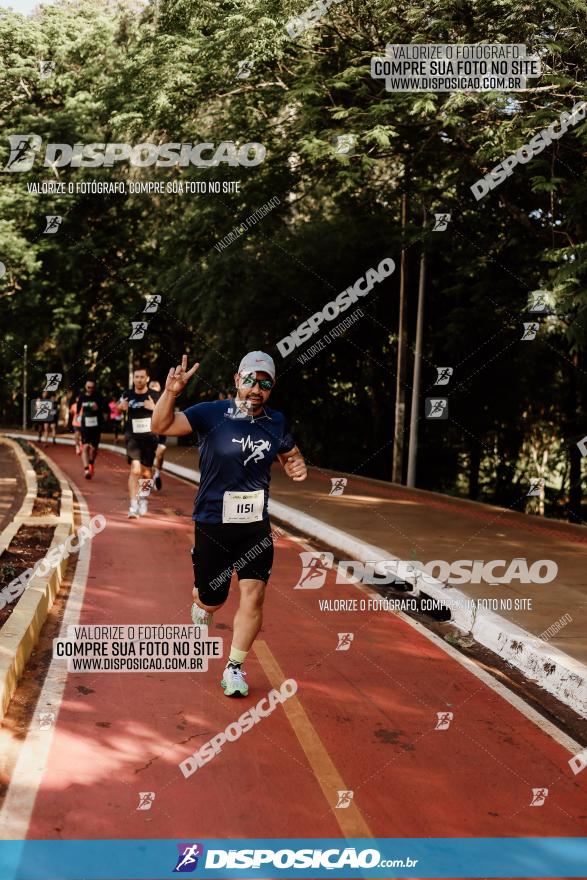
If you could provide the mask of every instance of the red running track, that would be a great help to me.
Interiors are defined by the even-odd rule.
[[[324,612],[317,603],[324,598],[366,598],[352,585],[335,585],[331,571],[322,590],[293,590],[300,574],[299,543],[285,536],[276,542],[276,560],[268,592],[260,644],[246,662],[251,694],[244,700],[227,700],[218,686],[224,661],[211,661],[208,673],[133,673],[69,674],[28,831],[28,838],[334,837],[368,835],[390,837],[584,836],[587,832],[587,773],[574,777],[568,765],[569,753],[503,698],[405,620],[385,612]],[[93,482],[86,482],[71,448],[57,447],[49,453],[82,490],[91,513],[107,517],[107,528],[95,538],[80,624],[189,623],[193,487],[164,474],[164,492],[152,497],[150,516],[142,521],[127,521],[126,466],[124,457],[101,452]],[[266,695],[280,675],[297,680],[299,693],[186,780],[178,768],[179,762]],[[219,614],[210,634],[223,636],[227,655],[238,589],[234,584],[229,602]],[[335,810],[337,786],[354,791],[354,807]],[[137,811],[140,791],[156,792],[151,810]],[[542,807],[531,807],[532,788],[546,788],[550,791]],[[338,632],[354,632],[350,651],[337,651]],[[438,711],[455,714],[448,730],[435,730]]]

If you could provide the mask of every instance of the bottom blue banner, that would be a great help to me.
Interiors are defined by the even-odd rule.
[[[190,873],[196,878],[338,878],[540,878],[587,877],[587,838],[370,838],[366,839],[279,839],[140,840],[0,841],[0,877],[4,880],[159,880]]]

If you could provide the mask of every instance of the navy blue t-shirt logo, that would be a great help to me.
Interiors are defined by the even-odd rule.
[[[265,452],[270,450],[271,446],[270,441],[260,439],[252,442],[250,435],[245,438],[237,439],[233,438],[232,443],[240,443],[243,453],[249,450],[252,450],[250,455],[245,459],[244,464],[245,465],[252,459],[256,462],[261,461],[265,456]]]

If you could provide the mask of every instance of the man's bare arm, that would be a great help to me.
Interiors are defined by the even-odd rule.
[[[187,418],[183,413],[175,414],[174,412],[176,399],[181,393],[189,380],[199,367],[197,362],[188,372],[187,367],[187,355],[183,355],[182,363],[175,368],[170,368],[166,382],[165,388],[154,409],[151,421],[151,430],[155,433],[170,436],[182,436],[192,433],[192,428]]]
[[[175,414],[174,412],[176,399],[174,395],[168,392],[164,391],[158,401],[153,412],[151,423],[151,429],[153,433],[169,436],[182,436],[192,433],[192,428],[185,414],[181,413]]]

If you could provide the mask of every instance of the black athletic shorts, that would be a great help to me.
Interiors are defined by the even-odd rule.
[[[192,550],[192,559],[194,571],[194,583],[197,589],[200,601],[206,605],[214,606],[223,603],[228,596],[233,568],[237,573],[238,579],[255,579],[267,582],[270,576],[273,562],[274,549],[269,519],[248,523],[223,523],[217,524],[195,523],[195,546]]]
[[[81,436],[83,444],[89,444],[95,447],[99,446],[101,435],[101,429],[98,427],[87,427],[81,426]]]
[[[126,435],[126,446],[127,460],[130,465],[132,460],[139,460],[144,467],[152,467],[154,461],[157,445],[157,437],[150,437],[139,439],[133,435]]]
[[[166,435],[158,435],[157,438],[158,445],[161,445],[166,446],[167,440],[168,439]]]

